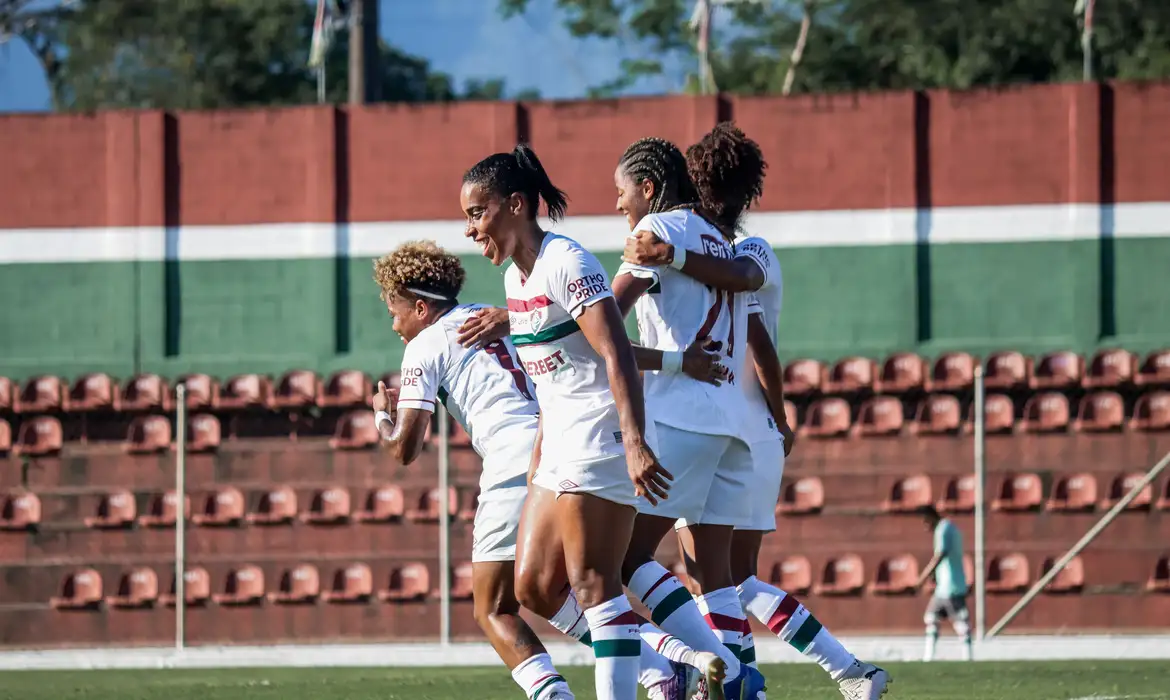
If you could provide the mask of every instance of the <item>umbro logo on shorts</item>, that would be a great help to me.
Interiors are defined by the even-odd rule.
[[[622,443],[622,432],[620,431],[616,431],[612,434],[614,435],[615,443],[620,444]]]
[[[571,489],[578,488],[579,485],[570,480],[565,480],[559,482],[558,487],[566,491]]]

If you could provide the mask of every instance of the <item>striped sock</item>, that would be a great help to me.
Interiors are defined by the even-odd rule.
[[[541,700],[554,692],[558,692],[569,698],[573,696],[564,678],[556,670],[548,653],[543,653],[528,658],[511,671],[515,681],[524,691],[529,700]]]
[[[639,631],[643,641],[653,648],[654,652],[671,661],[692,666],[695,664],[695,651],[676,637],[661,630],[651,623],[646,622],[640,626]]]
[[[628,584],[628,589],[650,609],[652,622],[661,629],[677,637],[695,650],[715,653],[726,662],[728,679],[739,676],[739,658],[727,648],[707,624],[694,599],[673,574],[654,560],[641,566],[634,574]]]
[[[749,619],[745,618],[743,623],[742,642],[740,657],[741,663],[745,664],[753,668],[757,668],[757,664],[754,640],[754,636]]]
[[[638,632],[638,619],[625,596],[621,595],[585,611],[592,638],[592,646],[596,660],[595,673],[596,694],[597,700],[637,700],[637,694],[640,657],[642,644]]]
[[[742,649],[742,639],[745,614],[736,589],[729,587],[711,592],[698,597],[697,604],[707,623],[724,646],[728,649],[739,659]]]
[[[752,576],[738,586],[744,606],[750,614],[763,623],[775,634],[805,656],[817,662],[835,680],[840,680],[856,665],[856,658],[844,648],[836,638],[793,596]]]
[[[587,646],[591,646],[591,639],[588,622],[576,599],[574,594],[571,590],[560,610],[549,621],[556,629]]]

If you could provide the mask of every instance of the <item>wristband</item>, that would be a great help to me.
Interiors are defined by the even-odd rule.
[[[683,351],[663,351],[662,359],[661,363],[662,367],[662,371],[676,373],[681,372],[684,353]]]
[[[687,252],[684,247],[675,245],[677,246],[673,246],[673,258],[670,264],[671,267],[681,271],[685,263]]]
[[[375,422],[376,426],[380,426],[381,422],[385,421],[388,422],[391,427],[393,427],[394,423],[389,413],[385,411],[377,411],[375,415]]]

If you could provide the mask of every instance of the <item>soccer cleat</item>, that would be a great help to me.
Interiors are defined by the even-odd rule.
[[[723,685],[722,690],[726,700],[766,700],[765,689],[765,679],[758,670],[745,664],[741,664],[741,670],[739,676]]]
[[[697,680],[696,689],[693,695],[694,700],[724,700],[723,686],[726,681],[726,664],[716,653],[696,651],[693,666],[701,673],[701,677]]]
[[[883,669],[872,664],[855,661],[854,667],[845,678],[840,681],[839,688],[841,694],[845,700],[878,700],[888,692],[888,684],[892,682],[887,672]]]
[[[697,669],[685,664],[671,661],[671,666],[675,675],[670,679],[648,689],[647,693],[649,700],[693,700],[694,694],[697,690],[700,675]]]

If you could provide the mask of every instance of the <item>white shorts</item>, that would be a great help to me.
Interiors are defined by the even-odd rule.
[[[776,529],[776,518],[775,511],[780,495],[781,484],[785,461],[783,437],[777,436],[771,439],[752,443],[750,447],[753,463],[753,473],[748,499],[750,504],[751,518],[749,525],[736,527],[737,530],[771,532]]]
[[[645,502],[636,495],[634,485],[629,476],[628,467],[625,455],[606,457],[593,461],[559,462],[556,454],[550,454],[547,450],[542,452],[541,461],[533,480],[534,484],[558,494],[571,493],[583,493],[623,505],[638,507]],[[645,440],[657,456],[659,442],[653,422],[647,420]]]
[[[738,438],[683,431],[661,423],[655,423],[659,447],[656,453],[665,469],[673,475],[667,498],[654,506],[643,500],[639,506],[640,513],[679,520],[676,527],[698,524],[740,526],[750,523],[748,491],[751,487],[752,455],[747,445]]]
[[[515,560],[520,521],[528,491],[526,473],[513,479],[481,492],[473,524],[472,562],[498,562]]]

